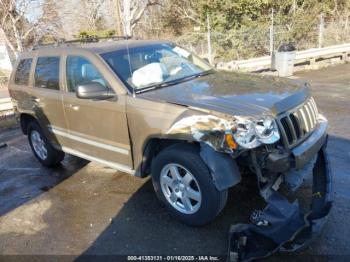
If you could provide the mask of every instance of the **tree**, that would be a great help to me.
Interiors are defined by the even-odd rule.
[[[34,38],[35,36],[35,42],[42,42],[56,40],[64,38],[63,26],[61,17],[58,11],[59,7],[55,0],[46,0],[42,5],[42,14],[40,18],[38,18],[37,25],[38,23],[37,30],[33,33],[35,33]]]
[[[24,50],[25,43],[31,37],[34,30],[38,25],[37,23],[29,23],[25,16],[28,11],[30,7],[34,2],[33,0],[0,0],[0,9],[1,17],[0,28],[5,32],[6,41],[8,45],[15,54]]]
[[[83,0],[85,1],[81,1],[85,11],[80,15],[84,17],[89,29],[92,30],[98,30],[102,28],[103,28],[103,17],[101,13],[101,9],[103,6],[105,2],[105,0]]]
[[[119,12],[120,13],[116,15],[121,17],[122,27],[125,36],[132,36],[135,28],[137,24],[143,16],[145,12],[150,6],[155,5],[159,5],[161,1],[157,0],[115,0],[116,2],[117,8],[117,12]]]

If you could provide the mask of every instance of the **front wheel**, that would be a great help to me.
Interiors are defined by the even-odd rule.
[[[155,191],[158,197],[165,205],[171,214],[178,219],[186,224],[194,226],[200,226],[208,223],[216,217],[226,204],[227,198],[227,190],[221,191],[217,190],[213,182],[212,177],[208,168],[199,155],[199,148],[193,145],[179,144],[170,147],[159,153],[152,163],[152,180]]]

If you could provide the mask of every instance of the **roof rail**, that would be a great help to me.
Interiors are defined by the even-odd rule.
[[[91,36],[87,36],[89,37],[84,37],[80,39],[68,40],[58,40],[54,42],[42,44],[38,44],[33,46],[32,50],[36,50],[41,48],[50,47],[57,47],[72,44],[78,43],[82,44],[91,43],[97,43],[99,42],[112,40],[113,41],[120,40],[124,40],[131,39],[131,37],[127,36],[113,36],[103,37]]]

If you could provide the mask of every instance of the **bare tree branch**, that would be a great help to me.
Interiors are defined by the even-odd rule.
[[[160,5],[160,0],[146,0],[142,1],[138,0],[121,0],[122,4],[121,5],[122,20],[124,32],[125,35],[131,36],[133,32],[134,29],[143,16],[145,12],[150,6],[155,5]]]
[[[1,23],[1,28],[4,32],[6,37],[6,41],[8,45],[15,53],[23,51],[26,42],[38,25],[32,23],[27,20],[26,15],[28,14],[32,4],[35,3],[34,0],[0,0],[0,13],[2,14]]]

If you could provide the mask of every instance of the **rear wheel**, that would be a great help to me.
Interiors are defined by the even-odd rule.
[[[50,144],[48,140],[43,133],[39,125],[33,120],[28,126],[28,139],[32,150],[35,156],[44,166],[51,167],[56,166],[63,160],[65,153],[56,149]]]
[[[199,155],[199,151],[197,147],[193,145],[179,144],[170,147],[159,153],[152,163],[152,180],[155,191],[158,197],[165,205],[171,214],[178,219],[188,225],[198,226],[206,224],[213,220],[225,206],[227,199],[227,190],[222,191],[218,191],[214,184],[209,170]]]

